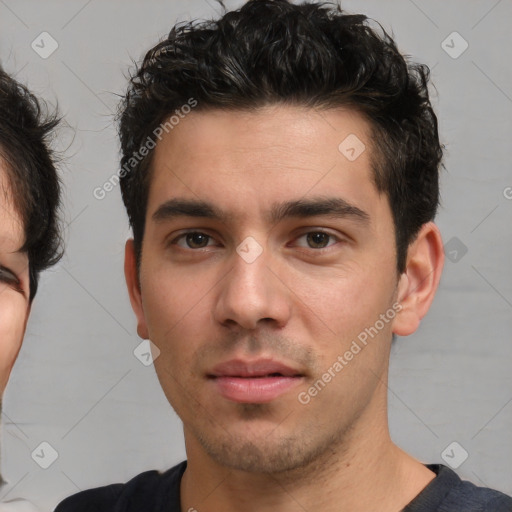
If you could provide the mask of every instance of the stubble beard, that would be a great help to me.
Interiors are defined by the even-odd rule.
[[[272,431],[252,439],[242,435],[231,433],[216,424],[201,427],[195,426],[190,429],[203,449],[217,464],[232,469],[257,474],[273,475],[283,482],[287,480],[295,482],[302,477],[324,471],[339,460],[348,444],[344,442],[351,428],[341,427],[331,431],[323,431],[314,424],[284,431],[286,427],[286,419]],[[248,421],[248,433],[251,429],[250,419],[264,416],[268,404],[239,404],[240,417]]]

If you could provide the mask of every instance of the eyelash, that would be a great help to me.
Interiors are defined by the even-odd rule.
[[[3,282],[10,286],[17,291],[23,293],[21,282],[17,276],[13,272],[6,268],[0,265],[0,282]]]
[[[168,245],[178,245],[178,241],[190,235],[199,234],[204,236],[208,238],[209,240],[215,237],[201,231],[189,231],[184,233],[183,233],[173,239]],[[299,239],[308,235],[321,233],[329,237],[329,242],[332,238],[338,242],[342,242],[343,240],[331,233],[325,231],[321,229],[316,229],[303,233],[295,239]],[[317,248],[308,247],[310,248],[301,247],[303,249],[308,249],[317,253],[323,253],[329,250],[334,244],[330,244],[325,247]],[[199,252],[202,249],[207,249],[208,245],[204,247],[195,248],[185,247],[180,247],[181,249]]]

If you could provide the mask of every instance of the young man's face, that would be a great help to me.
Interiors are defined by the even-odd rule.
[[[386,422],[385,385],[391,336],[400,320],[397,304],[400,292],[392,214],[385,194],[379,194],[371,178],[369,126],[357,113],[342,110],[318,112],[295,107],[273,106],[253,112],[192,112],[158,143],[153,161],[140,272],[140,293],[134,284],[133,246],[128,242],[126,268],[132,303],[138,318],[138,335],[151,340],[161,352],[154,365],[166,396],[183,421],[188,449],[196,447],[219,464],[255,472],[274,472],[296,468],[321,456],[361,429],[379,429]]]
[[[27,253],[17,252],[24,242],[24,232],[20,218],[14,207],[3,163],[0,158],[0,400],[6,386],[9,375],[21,346],[29,311],[29,278]]]

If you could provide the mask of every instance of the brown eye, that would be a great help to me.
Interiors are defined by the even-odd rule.
[[[321,232],[312,232],[307,234],[307,239],[308,245],[312,248],[325,248],[328,244],[331,237],[327,233]]]
[[[188,233],[185,238],[188,247],[194,249],[199,248],[203,248],[207,246],[210,238],[209,236],[199,232],[194,232],[192,233]]]

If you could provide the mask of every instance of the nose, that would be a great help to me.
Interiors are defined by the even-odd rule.
[[[220,283],[220,289],[215,308],[214,315],[217,322],[227,326],[237,326],[249,330],[254,330],[262,323],[274,323],[276,327],[283,327],[289,319],[291,310],[290,293],[280,276],[270,268],[271,256],[268,250],[264,249],[255,259],[245,258],[242,252],[233,254],[233,265],[227,275]]]

